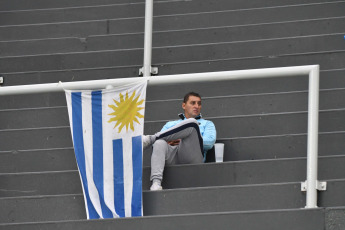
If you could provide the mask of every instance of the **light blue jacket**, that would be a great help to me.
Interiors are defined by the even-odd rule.
[[[196,118],[199,123],[199,126],[201,135],[203,138],[204,160],[205,162],[207,150],[208,151],[212,148],[216,141],[216,130],[215,126],[213,122],[208,120],[202,119],[201,114],[197,117]],[[178,114],[181,118],[180,120],[176,120],[167,122],[163,127],[161,131],[164,131],[174,126],[179,123],[183,120],[187,118],[182,114]]]

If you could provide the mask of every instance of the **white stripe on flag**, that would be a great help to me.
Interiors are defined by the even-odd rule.
[[[112,212],[115,218],[120,216],[115,212],[114,199],[114,181],[113,170],[114,166],[113,161],[113,144],[112,140],[113,134],[113,130],[104,128],[102,131],[103,133],[103,145],[104,157],[103,161],[104,179],[104,197],[106,205],[107,205]],[[106,108],[102,114],[102,124],[105,128],[108,124],[108,114],[107,110],[108,104],[112,99],[110,94],[103,94],[102,107],[102,108]]]
[[[131,216],[131,211],[132,213],[131,206],[132,199],[133,181],[133,177],[132,156],[132,138],[130,137],[124,137],[123,140],[123,154],[124,174],[124,190],[125,198],[124,202],[125,206],[125,213],[126,217]]]
[[[89,191],[91,201],[97,212],[102,219],[103,217],[100,202],[99,194],[96,188],[93,177],[93,148],[92,117],[92,113],[91,96],[89,92],[82,92],[82,111],[83,117],[82,115],[83,137],[84,141],[85,161],[85,165],[86,175]],[[83,98],[88,99],[83,101]]]

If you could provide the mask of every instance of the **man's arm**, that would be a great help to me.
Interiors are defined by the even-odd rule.
[[[166,123],[162,128],[160,132],[162,132],[174,126],[175,124],[175,122],[174,121],[170,121]]]
[[[203,134],[203,141],[204,151],[207,151],[212,148],[216,141],[216,129],[214,123],[211,121],[207,121],[205,125],[205,130]]]
[[[174,126],[176,123],[175,121],[172,121],[168,122],[162,127],[161,132],[162,132]],[[181,140],[179,139],[177,140],[175,140],[167,142],[169,145],[174,146],[179,145]]]

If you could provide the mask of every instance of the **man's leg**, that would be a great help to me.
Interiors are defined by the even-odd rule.
[[[166,141],[170,141],[180,139],[181,141],[178,147],[177,158],[177,163],[183,164],[198,163],[203,163],[203,141],[200,133],[198,121],[192,118],[193,119],[187,119],[175,126],[170,129],[165,131],[161,133],[156,133],[156,139],[159,140],[161,139]]]
[[[151,181],[156,180],[162,181],[165,164],[171,165],[169,164],[175,164],[176,160],[177,146],[171,146],[164,140],[156,140],[154,144],[153,145],[153,149],[151,157]]]
[[[155,140],[153,146],[153,150],[151,160],[151,180],[153,180],[153,188],[155,183],[160,186],[164,169],[165,163],[170,164],[183,163],[181,164],[190,163],[203,163],[203,151],[202,138],[200,134],[199,126],[198,122],[194,119],[188,119],[183,121],[177,125],[163,132],[160,132],[154,135]],[[170,146],[167,142],[178,139],[182,140],[178,146]],[[153,138],[152,136],[149,138]]]

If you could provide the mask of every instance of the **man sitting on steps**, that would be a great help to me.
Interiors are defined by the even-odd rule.
[[[201,98],[199,94],[192,92],[185,95],[182,105],[185,114],[179,114],[180,120],[170,121],[165,124],[160,132],[153,135],[143,136],[143,147],[146,148],[153,145],[153,149],[151,159],[151,177],[152,185],[150,190],[162,190],[161,182],[163,178],[163,173],[165,164],[169,165],[178,164],[192,164],[205,162],[206,156],[206,152],[213,147],[216,140],[216,131],[215,126],[212,121],[201,119]]]

